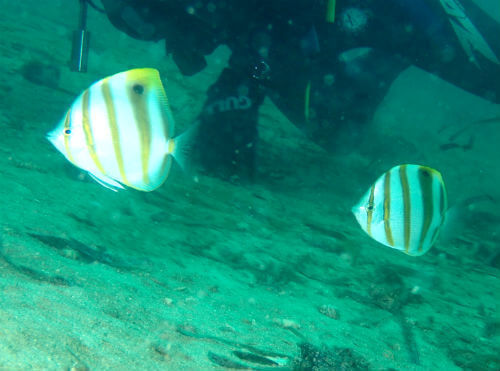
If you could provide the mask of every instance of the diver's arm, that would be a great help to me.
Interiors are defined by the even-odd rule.
[[[151,41],[157,41],[165,39],[166,53],[172,55],[174,61],[183,75],[192,75],[200,71],[206,66],[205,55],[210,54],[219,43],[218,38],[212,33],[212,29],[201,19],[191,15],[181,3],[176,1],[144,0],[102,0],[103,5],[110,22],[117,28],[134,38]]]

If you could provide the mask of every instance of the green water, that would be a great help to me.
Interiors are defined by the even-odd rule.
[[[161,72],[179,131],[192,125],[202,108],[208,87],[215,82],[231,55],[228,47],[220,47],[207,57],[208,68],[190,77],[182,76],[171,57],[165,57],[164,44],[134,40],[112,26],[106,17],[89,7],[88,28],[92,33],[87,73],[71,72],[68,66],[72,32],[77,25],[78,1],[0,1],[2,12],[0,21],[0,259],[0,370],[221,370],[239,368],[262,370],[500,370],[499,194],[498,144],[500,140],[500,121],[491,118],[500,117],[500,105],[470,94],[413,66],[403,71],[390,87],[357,146],[338,152],[327,152],[294,125],[267,98],[260,109],[255,180],[247,183],[182,170],[175,164],[167,182],[155,192],[144,193],[129,189],[113,193],[72,165],[45,139],[78,94],[96,80],[135,67],[155,67]],[[411,257],[372,241],[359,227],[350,209],[378,177],[392,166],[404,163],[418,163],[439,169],[445,181],[454,224],[425,256]],[[499,20],[498,2],[485,0],[479,3]]]

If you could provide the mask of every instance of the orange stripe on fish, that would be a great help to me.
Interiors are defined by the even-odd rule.
[[[140,144],[141,160],[143,181],[147,186],[150,182],[149,173],[149,164],[151,145],[151,127],[147,99],[149,92],[149,84],[143,76],[136,77],[137,73],[129,73],[127,75],[128,97],[130,101],[138,131]]]
[[[102,174],[105,174],[105,171],[97,155],[92,131],[89,118],[90,110],[90,93],[87,88],[82,95],[82,123],[86,142],[89,153],[91,158],[98,169]]]
[[[390,218],[391,196],[391,189],[390,185],[391,173],[387,172],[384,179],[384,225],[386,237],[387,241],[390,246],[394,246],[394,242],[390,224]]]
[[[119,170],[121,178],[121,182],[127,185],[129,184],[126,176],[119,134],[119,129],[117,123],[116,114],[113,102],[113,99],[110,86],[109,85],[109,78],[105,78],[102,82],[102,92],[105,103],[108,116],[108,121],[111,133],[112,141],[116,160]]]
[[[410,191],[408,182],[407,169],[406,170],[407,165],[402,165],[399,170],[400,179],[403,196],[403,200],[404,218],[403,220],[404,224],[404,244],[405,252],[409,253],[410,242],[411,232],[411,208]]]

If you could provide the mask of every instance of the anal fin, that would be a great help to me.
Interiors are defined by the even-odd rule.
[[[95,174],[88,172],[89,175],[98,183],[104,187],[116,192],[120,189],[125,189],[120,183],[116,181],[109,177],[102,174]]]

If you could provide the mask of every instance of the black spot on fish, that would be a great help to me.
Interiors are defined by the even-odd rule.
[[[144,86],[140,84],[136,84],[134,85],[133,86],[133,90],[136,94],[141,95],[143,94],[144,90]]]

